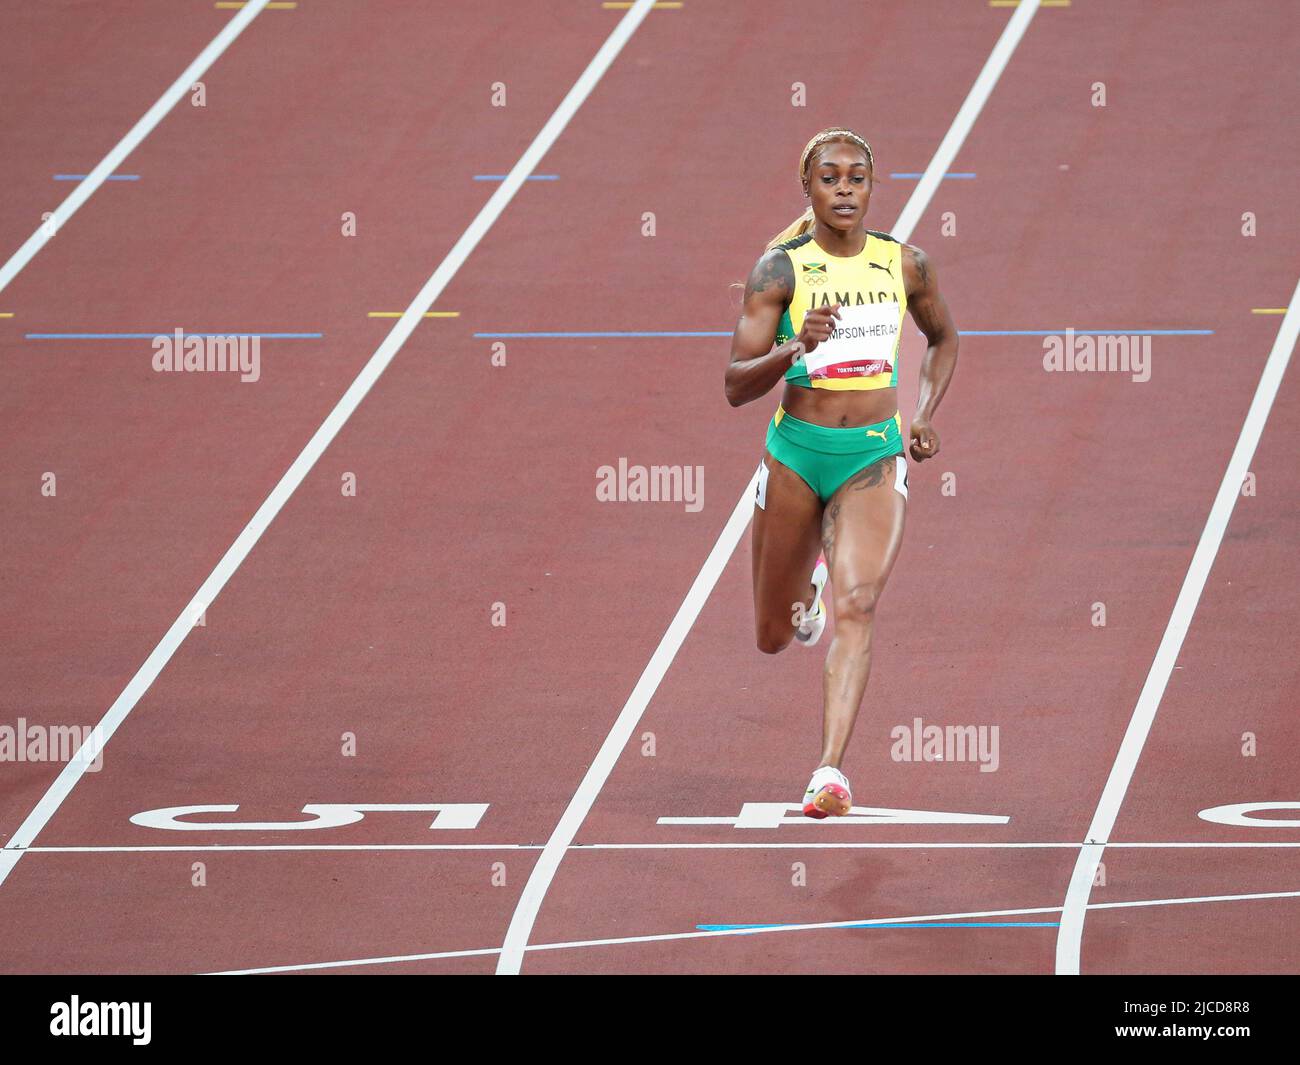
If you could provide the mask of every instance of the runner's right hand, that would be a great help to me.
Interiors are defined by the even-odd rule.
[[[818,342],[828,339],[834,328],[834,320],[840,318],[839,309],[840,303],[832,305],[820,307],[808,311],[804,318],[798,340],[804,344],[806,351],[811,351],[816,348]]]

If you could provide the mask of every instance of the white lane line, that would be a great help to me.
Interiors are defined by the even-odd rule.
[[[211,604],[399,350],[414,329],[570,121],[650,9],[653,0],[638,0],[621,20],[536,137],[412,301],[348,389],[112,706],[75,757],[64,765],[63,770],[0,853],[0,885],[48,821],[187,636],[196,620]]]
[[[266,5],[269,0],[251,0],[247,6],[239,10],[175,81],[89,174],[74,186],[72,191],[52,214],[51,218],[40,226],[0,269],[0,292],[4,289],[35,255],[139,145]]]
[[[750,519],[757,472],[752,477],[685,598],[535,864],[511,918],[496,971],[500,974],[518,974],[522,962],[523,952],[542,901],[565,852],[570,845],[636,725],[708,597]]]
[[[528,952],[754,935],[771,933],[843,929],[862,924],[901,924],[930,921],[945,921],[991,917],[1029,916],[1060,913],[1062,906],[992,910],[879,918],[863,918],[830,922],[778,925],[759,928],[732,929],[635,936],[527,945]],[[206,975],[245,975],[386,964],[496,954],[498,949],[470,950],[369,958],[226,971]],[[1097,910],[1240,901],[1300,898],[1300,891],[1277,892],[1187,897],[1088,904],[1089,909]]]
[[[329,969],[454,958],[497,955],[501,948],[481,948],[468,950],[436,952],[421,954],[313,963],[208,972],[199,975],[222,976],[256,975],[324,970]]]
[[[1088,910],[1098,910],[1140,907],[1242,901],[1252,901],[1300,897],[1300,891],[1273,892],[1214,895],[1191,897],[1181,897],[1160,899],[1099,903],[1088,903]]]
[[[499,948],[483,948],[468,950],[439,952],[423,954],[316,963],[255,968],[204,973],[203,975],[227,976],[268,974],[322,970],[355,966],[377,965],[400,962],[408,962],[466,957],[494,955],[499,953]]]
[[[483,844],[330,844],[234,845],[226,844],[33,846],[26,848],[26,854],[159,853],[205,851],[242,852],[419,851],[465,851],[542,850],[543,844]],[[578,853],[601,850],[747,850],[888,849],[911,850],[974,849],[1078,849],[1082,844],[1073,842],[846,842],[823,842],[613,843],[573,844],[568,850]],[[1239,841],[1235,842],[1140,842],[1108,843],[1108,848],[1149,849],[1255,848],[1266,849],[1300,849],[1300,842]]]
[[[33,846],[26,848],[27,854],[104,853],[160,853],[206,851],[236,852],[351,851],[464,851],[540,850],[543,845],[533,844],[314,844],[292,845],[237,845],[209,844],[177,845]]]
[[[1070,975],[1079,973],[1083,926],[1094,877],[1123,800],[1214,561],[1300,331],[1300,286],[1298,282],[1268,359],[1169,620],[1102,793],[1083,846],[1078,854],[1067,893],[1056,945],[1056,973]]]
[[[780,849],[891,849],[918,850],[947,849],[1075,849],[1081,846],[1078,842],[889,842],[847,841],[843,842],[820,842],[656,843],[605,843],[572,845],[569,849],[576,852],[588,850],[677,850],[682,849],[757,850]],[[1129,842],[1108,844],[1113,848],[1150,849],[1173,848],[1186,849],[1209,848],[1300,848],[1300,842],[1253,842]]]
[[[519,974],[527,941],[547,890],[563,857],[686,636],[693,625],[751,519],[757,470],[743,491],[727,523],[547,843],[524,888],[509,925],[496,973]],[[1037,9],[1041,0],[1025,0],[1012,16],[934,156],[891,232],[899,241],[907,241],[951,159],[955,155]],[[941,159],[941,152],[948,152],[948,160]]]
[[[1040,0],[1024,0],[1011,17],[950,127],[901,213],[891,234],[901,241],[907,241],[955,158],[1038,8]]]

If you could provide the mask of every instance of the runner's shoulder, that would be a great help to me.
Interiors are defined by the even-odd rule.
[[[752,271],[746,289],[746,299],[753,295],[759,295],[764,299],[779,300],[785,304],[792,298],[795,287],[795,278],[793,264],[784,246],[779,245],[768,250],[760,257]]]
[[[922,249],[912,244],[900,242],[904,276],[909,294],[920,292],[930,288],[933,283],[935,270],[928,254]]]

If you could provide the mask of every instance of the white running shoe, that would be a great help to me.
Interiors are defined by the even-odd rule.
[[[805,612],[803,624],[796,628],[795,639],[806,646],[813,646],[819,641],[826,625],[827,613],[822,596],[828,577],[828,569],[824,559],[819,557],[810,581],[815,590],[814,604]]]
[[[847,778],[836,768],[829,766],[822,766],[815,771],[803,796],[802,809],[805,816],[817,819],[823,819],[830,815],[843,816],[849,813],[852,807],[851,791]]]

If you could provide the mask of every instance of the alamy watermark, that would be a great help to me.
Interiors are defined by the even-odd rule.
[[[641,502],[682,502],[687,512],[699,512],[703,506],[703,489],[704,471],[702,466],[653,465],[648,467],[629,463],[625,457],[619,457],[617,468],[607,465],[597,468],[596,498],[600,501]]]
[[[235,335],[187,335],[178,326],[171,335],[158,335],[153,338],[152,345],[154,352],[151,365],[156,372],[238,372],[241,382],[256,382],[260,376],[260,336],[243,334]]]
[[[94,1036],[129,1037],[134,1045],[148,1045],[151,1041],[151,1002],[111,1002],[83,1001],[75,994],[67,1001],[55,1001],[50,1008],[51,1018],[49,1028],[50,1036]]]
[[[105,738],[101,726],[56,725],[46,726],[30,723],[20,716],[15,725],[0,724],[0,762],[86,762],[86,772],[98,772],[102,767]]]
[[[891,759],[896,762],[979,762],[979,772],[995,772],[1000,764],[999,747],[1000,730],[998,725],[925,725],[922,719],[917,716],[910,725],[899,725],[891,729]]]
[[[1043,369],[1048,372],[1115,372],[1130,373],[1134,382],[1147,382],[1151,377],[1151,338],[1150,334],[1134,335],[1110,335],[1076,334],[1072,328],[1067,328],[1062,336],[1054,334],[1043,339]]]

